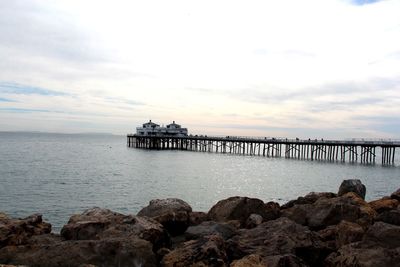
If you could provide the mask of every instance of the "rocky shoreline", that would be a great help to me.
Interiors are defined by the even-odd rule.
[[[23,219],[9,218],[6,214],[0,213],[0,266],[87,266],[140,266],[144,267],[161,266],[169,267],[192,266],[268,267],[277,266],[400,266],[400,188],[390,196],[370,202],[365,202],[366,187],[358,180],[344,180],[337,193],[310,193],[289,202],[281,206],[274,202],[265,203],[259,199],[243,197],[233,197],[219,201],[207,213],[193,211],[189,204],[179,199],[169,199],[153,200],[136,215],[126,215],[99,208],[93,208],[71,217],[59,234],[51,234],[51,225],[43,221],[41,215],[35,214]]]

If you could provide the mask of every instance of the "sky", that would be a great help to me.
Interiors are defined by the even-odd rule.
[[[162,125],[176,121],[194,134],[315,138],[400,138],[400,0],[346,0],[213,1],[203,0],[162,1],[42,0],[0,0],[0,131],[33,131],[78,133],[93,132],[123,134],[134,132],[136,127],[150,119]]]

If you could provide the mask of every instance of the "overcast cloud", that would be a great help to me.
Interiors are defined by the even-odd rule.
[[[400,40],[400,1],[345,0],[263,1],[84,1],[72,0],[58,1],[42,0],[38,1],[0,0],[0,131],[103,132],[122,134],[134,131],[135,126],[150,118],[162,124],[174,120],[183,124],[193,133],[301,137],[349,138],[357,137],[400,138]]]

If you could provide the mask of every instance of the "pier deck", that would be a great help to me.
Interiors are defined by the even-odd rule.
[[[396,140],[375,140],[355,139],[351,140],[295,139],[264,137],[249,137],[227,136],[223,137],[213,136],[145,136],[133,134],[127,134],[127,146],[137,148],[162,150],[167,149],[172,149],[235,154],[253,155],[269,157],[280,157],[302,159],[350,162],[373,163],[379,162],[384,165],[388,165],[395,164],[395,152],[397,147],[400,147],[400,141]]]

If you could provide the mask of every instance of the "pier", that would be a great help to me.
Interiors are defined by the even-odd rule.
[[[240,137],[228,136],[224,137],[208,136],[146,136],[134,134],[127,134],[127,147],[160,150],[184,150],[204,152],[226,153],[256,156],[271,157],[280,157],[309,160],[351,162],[357,162],[369,164],[375,164],[377,161],[383,165],[391,165],[395,164],[395,154],[396,148],[400,147],[400,141],[382,140],[322,140],[309,140],[280,138],[256,137]]]

